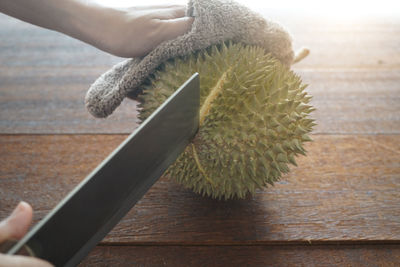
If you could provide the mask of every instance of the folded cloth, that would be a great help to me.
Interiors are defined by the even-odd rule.
[[[163,42],[143,58],[134,58],[126,60],[116,65],[97,79],[91,86],[86,95],[85,103],[88,110],[94,117],[107,117],[119,106],[125,97],[134,97],[138,95],[142,84],[155,70],[160,64],[171,58],[183,56],[225,41],[239,42],[250,45],[260,46],[277,58],[285,65],[289,67],[294,61],[294,54],[290,35],[283,27],[276,23],[268,20],[244,6],[229,0],[190,0],[187,6],[186,15],[195,18],[191,30],[187,33],[172,40]]]

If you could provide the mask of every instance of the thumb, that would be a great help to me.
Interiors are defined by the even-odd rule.
[[[160,31],[159,34],[160,38],[160,42],[177,38],[177,37],[186,33],[191,29],[194,18],[192,17],[184,17],[180,18],[165,20],[160,20],[160,23],[162,23],[162,27],[160,27]]]
[[[10,266],[31,267],[49,267],[54,266],[49,263],[43,260],[37,258],[22,256],[17,255],[15,256],[0,254],[0,266]]]
[[[0,243],[6,240],[11,239],[19,239],[23,237],[27,231],[31,223],[33,215],[32,207],[28,203],[21,201],[17,206],[9,217],[4,220],[0,222]]]

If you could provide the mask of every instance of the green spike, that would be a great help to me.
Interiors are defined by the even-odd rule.
[[[266,158],[271,161],[275,160],[274,159],[274,155],[271,150],[268,150],[265,154]]]
[[[280,171],[283,173],[288,173],[290,170],[286,163],[280,162],[278,163]]]
[[[294,134],[300,136],[308,132],[308,131],[304,129],[300,126],[298,126],[295,131]]]
[[[277,143],[273,148],[273,151],[276,153],[285,153],[285,152],[282,147],[281,144]]]
[[[272,163],[271,161],[271,166],[273,169],[274,170],[278,173],[281,171],[279,167],[278,162],[277,164],[274,160]]]
[[[288,155],[288,158],[289,162],[296,166],[298,166],[296,161],[295,160],[295,159],[292,153]]]
[[[305,142],[314,141],[306,134],[305,134],[301,136],[302,141]]]
[[[279,153],[276,159],[279,163],[280,162],[289,163],[289,162],[288,158],[285,153]]]

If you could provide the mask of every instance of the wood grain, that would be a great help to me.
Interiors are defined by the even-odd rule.
[[[348,19],[335,19],[319,16],[311,16],[294,12],[290,13],[280,10],[257,10],[265,17],[279,22],[287,28],[293,36],[295,49],[306,45],[312,50],[309,57],[295,67],[318,68],[347,68],[351,67],[364,68],[400,68],[400,41],[398,37],[400,33],[400,18],[379,16]],[[109,66],[122,59],[105,54],[88,45],[58,33],[39,28],[0,14],[0,40],[0,61],[3,66],[10,67],[22,66],[51,67],[60,68],[68,66],[90,67]]]
[[[79,69],[69,68],[60,73],[55,73],[50,69],[25,69],[18,73],[13,70],[0,69],[0,107],[2,111],[0,115],[0,133],[129,133],[138,126],[136,102],[126,99],[113,115],[105,119],[95,119],[86,111],[83,101],[86,89],[95,78],[98,68],[84,74]],[[319,134],[347,134],[351,133],[366,134],[400,134],[400,71],[363,71],[350,70],[346,72],[309,70],[303,69],[298,72],[305,83],[309,84],[308,91],[313,97],[312,103],[317,109],[311,116],[316,119],[317,124],[314,133]]]
[[[289,10],[262,9],[257,11],[264,15],[265,18],[274,20],[286,27],[293,37],[295,51],[304,46],[309,48],[311,52],[307,58],[295,65],[295,68],[330,69],[346,69],[350,68],[365,69],[398,69],[400,66],[400,41],[397,37],[400,33],[400,17],[395,15],[391,16],[380,15],[358,16],[356,14],[351,18],[345,18],[326,16],[322,14],[299,12],[295,9]]]
[[[293,69],[303,77],[304,82],[310,84],[308,91],[314,96],[313,103],[318,108],[314,115],[319,125],[315,128],[315,134],[353,134],[400,134],[400,42],[397,37],[400,33],[400,22],[380,18],[338,22],[320,18],[316,21],[310,18],[304,19],[277,13],[273,14],[262,11],[264,15],[283,22],[289,29],[293,29],[293,34],[300,45],[310,45],[312,52],[310,56]],[[37,133],[42,134],[59,133],[63,134],[104,133],[130,133],[137,125],[136,102],[125,100],[113,115],[106,119],[94,119],[88,114],[83,103],[86,91],[95,79],[120,59],[106,54],[71,38],[8,18],[0,14],[0,39],[0,102],[0,133]]]
[[[120,58],[109,55],[91,46],[62,34],[35,26],[4,15],[0,13],[0,61],[2,66],[7,68],[18,67],[52,67],[56,71],[65,67],[71,67],[84,68],[89,71],[91,67],[100,67],[98,66],[108,67],[122,60]]]
[[[312,115],[317,124],[313,132],[316,134],[400,134],[400,70],[385,71],[375,70],[355,70],[351,69],[344,71],[305,69],[298,70],[298,73],[304,82],[309,85],[308,91],[313,97],[311,104],[317,109]]]
[[[114,114],[105,119],[96,119],[89,114],[85,107],[84,100],[86,92],[92,82],[106,69],[101,67],[83,71],[79,68],[69,67],[59,71],[49,68],[22,68],[16,69],[0,68],[0,133],[94,133],[98,132],[105,133],[131,133],[138,125],[136,105],[136,101],[125,100]]]
[[[103,246],[97,247],[91,253],[79,266],[251,266],[255,267],[276,266],[305,266],[309,267],[320,266],[354,266],[373,267],[377,266],[386,267],[394,267],[400,265],[400,245],[375,245],[361,246],[353,245],[351,246],[319,245],[317,246],[131,246],[127,247],[109,246]]]
[[[104,242],[120,242],[134,244],[145,244],[149,243],[166,244],[264,244],[288,241],[330,241],[375,240],[400,241],[400,135],[368,136],[364,135],[338,136],[314,135],[314,142],[307,145],[309,156],[298,158],[299,167],[294,169],[275,186],[257,193],[254,197],[244,200],[219,201],[201,197],[165,178],[160,179],[138,204],[125,217],[105,239]],[[110,152],[123,140],[125,136],[106,135],[102,136],[82,135],[33,136],[29,135],[2,135],[0,139],[0,217],[5,217],[21,198],[31,203],[36,211],[35,222],[41,218]]]

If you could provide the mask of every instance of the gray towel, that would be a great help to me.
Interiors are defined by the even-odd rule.
[[[126,60],[116,65],[97,79],[91,86],[87,93],[85,101],[88,110],[94,117],[107,117],[119,106],[125,97],[135,97],[140,91],[140,87],[149,75],[162,63],[171,58],[186,55],[198,50],[226,41],[240,42],[245,44],[260,46],[280,60],[284,64],[289,67],[295,61],[291,38],[287,31],[277,23],[265,19],[260,15],[233,1],[215,0],[190,0],[187,6],[186,15],[195,17],[191,30],[187,33],[175,39],[163,42],[143,58],[135,58]]]

